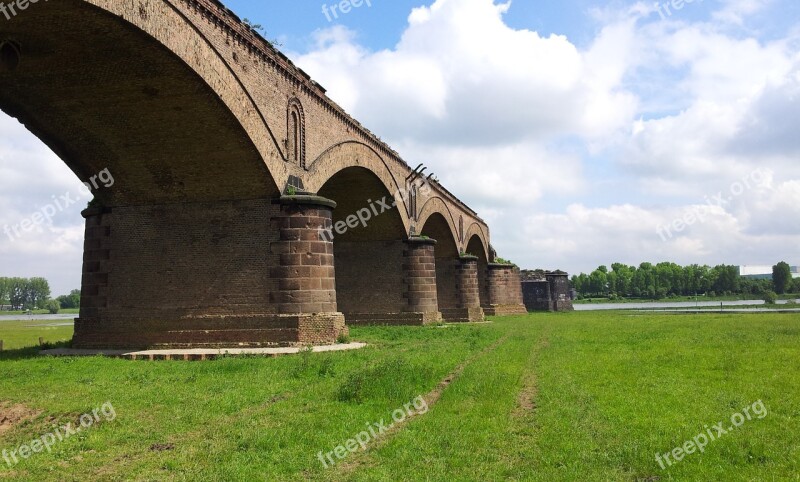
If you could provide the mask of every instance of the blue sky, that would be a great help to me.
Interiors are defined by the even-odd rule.
[[[267,37],[281,42],[284,52],[325,87],[334,100],[400,152],[410,164],[425,162],[449,189],[477,211],[490,224],[495,249],[524,268],[564,269],[573,272],[590,271],[600,264],[675,261],[681,263],[773,264],[781,260],[800,265],[800,2],[793,0],[695,0],[661,19],[655,1],[525,0],[376,0],[328,22],[321,2],[302,0],[228,0],[225,4],[241,17],[263,25]],[[18,222],[55,195],[76,188],[77,181],[54,155],[12,121],[0,115],[0,225]],[[0,276],[48,276],[59,294],[79,285],[82,223],[77,206],[25,240],[0,239]]]

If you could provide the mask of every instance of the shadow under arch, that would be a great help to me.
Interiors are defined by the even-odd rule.
[[[435,262],[437,294],[439,309],[447,319],[447,311],[459,308],[459,295],[457,290],[456,269],[459,257],[459,252],[455,234],[443,214],[437,212],[430,215],[421,230],[421,234],[437,241],[435,249]]]
[[[474,256],[478,258],[477,262],[478,278],[478,286],[481,305],[483,307],[488,306],[489,302],[488,295],[488,261],[487,251],[485,250],[483,241],[477,233],[471,235],[468,239],[466,250],[466,254]]]
[[[400,211],[397,207],[391,207],[392,197],[382,180],[370,169],[363,167],[347,167],[335,173],[318,191],[318,195],[335,201],[337,205],[333,212],[333,228],[332,232],[336,280],[337,305],[348,324],[392,324],[398,321],[398,314],[405,310],[403,263],[406,233]]]

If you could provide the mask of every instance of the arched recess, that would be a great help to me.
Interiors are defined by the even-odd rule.
[[[488,306],[488,284],[487,280],[488,276],[488,256],[485,248],[484,243],[479,234],[475,233],[467,238],[468,240],[466,248],[466,253],[478,257],[478,281],[481,306]]]
[[[143,0],[139,2],[65,0],[33,4],[22,14],[0,25],[0,40],[11,39],[20,45],[19,64],[13,69],[0,69],[0,110],[18,119],[50,148],[85,182],[107,168],[115,183],[94,193],[98,206],[87,223],[81,320],[75,331],[110,340],[108,333],[116,333],[118,341],[127,338],[132,325],[137,333],[149,333],[179,325],[185,332],[208,327],[213,317],[274,314],[269,295],[276,285],[269,275],[274,259],[266,254],[276,236],[268,221],[276,211],[271,201],[280,191],[264,160],[277,155],[266,126],[246,91],[216,52],[170,3],[162,0]]]
[[[491,260],[489,242],[489,236],[485,229],[481,224],[474,221],[466,230],[464,239],[467,245],[472,245],[473,242],[480,245],[480,249],[476,245],[475,250],[479,249],[483,251],[483,256]],[[467,249],[470,254],[478,255],[478,254]],[[473,240],[473,238],[477,238],[477,240]]]
[[[392,205],[392,197],[383,181],[372,171],[363,167],[347,167],[333,174],[318,191],[318,195],[336,201],[337,206],[333,214],[333,238],[337,299],[339,311],[343,313],[348,324],[376,323],[392,323],[392,316],[402,312],[406,304],[403,294],[403,255],[406,233],[402,217],[402,210]]]
[[[404,179],[397,180],[383,158],[369,146],[358,142],[344,142],[329,148],[309,165],[309,179],[305,189],[311,192],[319,192],[325,184],[339,172],[350,167],[360,167],[369,172],[380,181],[384,188],[385,194],[389,200],[397,202],[397,210],[403,225],[405,233],[409,232],[410,222],[406,206],[409,196],[403,197],[404,185]]]
[[[459,256],[459,252],[454,232],[451,225],[441,213],[437,212],[429,215],[421,230],[421,234],[437,241],[435,249],[436,279],[439,310],[444,314],[449,310],[459,308],[459,296],[457,291],[456,274],[456,266]]]
[[[305,131],[306,127],[305,114],[300,100],[294,97],[289,102],[287,110],[287,161],[297,165],[301,168],[306,169],[306,136]]]

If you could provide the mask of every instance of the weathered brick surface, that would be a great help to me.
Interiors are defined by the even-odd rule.
[[[344,313],[348,322],[360,314],[378,314],[401,313],[406,309],[406,300],[403,296],[404,288],[403,272],[404,252],[405,247],[402,241],[349,242],[336,240],[334,244],[336,271],[337,297],[340,311]]]
[[[530,311],[572,311],[574,308],[570,294],[571,288],[567,273],[561,271],[550,272],[540,271],[524,271],[522,286],[525,306]]]
[[[478,279],[478,257],[463,257],[455,261],[455,285],[457,300],[457,307],[442,308],[443,318],[448,321],[469,322],[484,321],[484,314],[481,304],[480,293]]]
[[[487,274],[487,304],[483,307],[486,315],[498,315],[523,314],[528,313],[523,302],[520,275],[519,270],[516,266],[499,264],[489,264]]]
[[[405,288],[403,296],[406,300],[406,306],[404,311],[412,313],[423,313],[426,321],[438,321],[441,317],[437,295],[436,265],[435,256],[435,241],[413,238],[406,241],[406,248],[404,252],[404,262],[403,267]]]
[[[316,313],[337,313],[335,268],[332,242],[324,240],[319,234],[330,228],[333,208],[336,204],[322,198],[290,197],[286,196],[279,203],[279,212],[272,220],[272,225],[280,238],[271,245],[272,254],[278,258],[269,273],[278,285],[270,299],[278,313],[287,314]]]
[[[270,199],[212,203],[130,207],[86,211],[87,246],[84,264],[84,286],[94,287],[83,291],[80,317],[76,325],[75,346],[82,347],[107,345],[137,348],[173,343],[177,345],[214,345],[237,341],[258,345],[304,343],[313,338],[321,343],[332,343],[343,331],[343,316],[336,312],[335,283],[332,244],[319,241],[318,230],[330,224],[331,206],[280,204]]]

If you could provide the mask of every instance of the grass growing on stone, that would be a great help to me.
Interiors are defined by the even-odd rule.
[[[800,314],[668,314],[612,312],[601,313],[544,314],[496,319],[493,324],[446,327],[369,327],[352,329],[352,340],[370,342],[370,347],[359,351],[278,358],[228,358],[210,362],[135,362],[97,358],[46,359],[34,357],[31,349],[0,353],[0,406],[25,406],[32,417],[0,430],[0,449],[11,450],[49,431],[53,423],[70,421],[110,400],[118,416],[55,445],[51,453],[38,453],[10,468],[0,459],[0,479],[23,480],[60,478],[67,480],[549,480],[713,480],[796,479],[800,469]],[[368,451],[354,454],[325,470],[316,455],[333,449],[418,396],[433,391],[448,378],[436,405],[370,445]],[[752,420],[664,471],[659,467],[654,454],[668,452],[717,423],[759,400],[763,400],[769,415]],[[0,322],[0,339],[19,339],[18,328]]]

